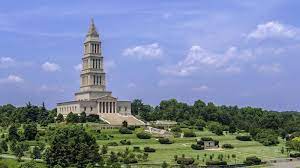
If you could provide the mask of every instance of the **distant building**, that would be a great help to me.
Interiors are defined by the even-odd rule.
[[[106,90],[106,74],[104,71],[104,58],[102,54],[101,42],[93,20],[92,20],[87,34],[84,43],[84,53],[82,59],[82,68],[80,76],[81,79],[79,92],[75,93],[75,101],[63,102],[57,104],[57,112],[62,114],[65,116],[70,113],[81,114],[79,113],[84,112],[88,115],[93,114],[99,115],[101,119],[112,125],[121,125],[125,119],[130,125],[144,125],[144,123],[131,115],[131,101],[120,101],[115,97],[112,96],[112,92]]]

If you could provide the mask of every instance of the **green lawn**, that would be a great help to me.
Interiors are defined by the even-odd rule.
[[[152,164],[161,164],[164,160],[171,164],[175,164],[174,159],[174,155],[180,156],[183,154],[187,157],[192,157],[196,159],[198,154],[200,159],[196,161],[202,165],[206,164],[202,161],[209,160],[209,155],[214,154],[215,160],[219,154],[223,154],[225,159],[229,163],[235,163],[235,159],[237,163],[242,163],[246,157],[251,156],[256,156],[265,160],[286,157],[286,154],[282,154],[280,150],[284,144],[282,140],[279,145],[275,146],[266,147],[259,143],[254,141],[248,141],[248,142],[236,140],[234,135],[230,135],[218,136],[208,131],[196,131],[197,138],[174,138],[175,143],[169,145],[161,144],[154,138],[147,140],[143,140],[136,138],[135,134],[124,135],[119,133],[117,129],[112,130],[102,130],[102,134],[108,134],[113,136],[113,138],[109,140],[98,140],[99,145],[103,145],[112,142],[118,142],[123,139],[130,140],[133,144],[128,146],[127,145],[111,146],[110,145],[109,150],[114,151],[121,151],[128,147],[131,149],[135,146],[140,146],[142,150],[146,146],[152,147],[156,149],[156,153],[150,153],[147,163]],[[219,150],[202,150],[200,151],[191,149],[191,144],[196,142],[194,140],[198,138],[208,136],[220,141],[220,145],[227,143],[234,145],[235,149]],[[226,155],[230,155],[236,154],[237,158],[232,160],[232,158],[228,159]],[[204,154],[208,155],[205,158]]]

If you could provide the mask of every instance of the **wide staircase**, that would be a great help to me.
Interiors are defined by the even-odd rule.
[[[128,125],[144,125],[146,124],[142,121],[138,119],[132,115],[121,115],[117,113],[102,113],[101,115],[100,113],[100,118],[106,122],[111,125],[122,125],[123,120],[124,121],[127,121]]]

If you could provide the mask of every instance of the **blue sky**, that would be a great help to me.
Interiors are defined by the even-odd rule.
[[[249,1],[231,0],[224,1],[214,0],[174,0],[170,1],[164,0],[141,1],[137,0],[122,0],[98,1],[94,0],[80,1],[54,1],[32,0],[21,3],[15,0],[0,2],[0,104],[11,103],[15,105],[23,105],[29,101],[36,104],[40,104],[44,101],[48,107],[54,107],[57,102],[73,100],[74,94],[79,88],[79,66],[82,55],[84,37],[87,32],[90,20],[93,17],[101,38],[108,80],[108,89],[113,91],[113,95],[121,99],[128,99],[141,98],[146,103],[154,105],[159,104],[160,100],[172,98],[191,103],[198,99],[218,104],[262,107],[267,109],[282,110],[300,110],[299,100],[300,90],[299,80],[300,26],[299,11],[300,1],[294,0],[253,0]]]

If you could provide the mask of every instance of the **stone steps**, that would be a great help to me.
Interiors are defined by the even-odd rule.
[[[146,124],[142,121],[138,119],[132,115],[125,115],[127,116],[118,114],[115,113],[113,114],[108,113],[109,114],[100,114],[100,117],[105,121],[109,123],[107,124],[114,125],[122,125],[122,122],[126,120],[129,126],[130,125],[144,125]]]

